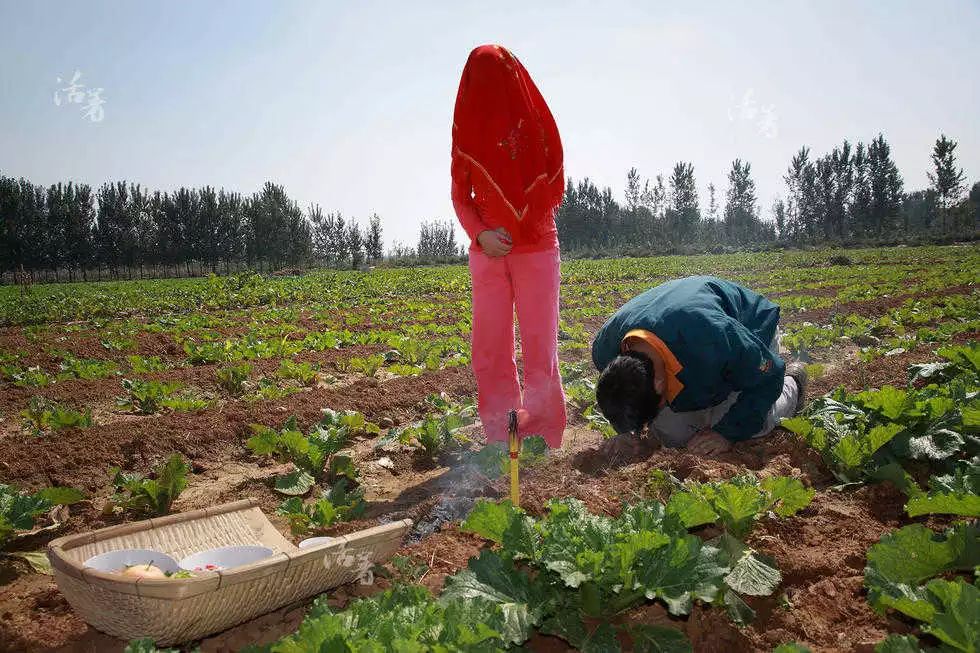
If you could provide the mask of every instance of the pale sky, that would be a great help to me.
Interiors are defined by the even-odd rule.
[[[0,0],[0,172],[45,184],[72,179],[94,185],[121,178],[160,190],[208,185],[251,194],[267,180],[278,182],[305,208],[311,201],[364,221],[372,211],[382,215],[386,239],[413,243],[421,219],[454,218],[448,188],[451,115],[460,72],[471,47],[492,41],[507,46],[524,62],[553,110],[564,142],[567,173],[577,179],[586,175],[622,196],[626,171],[633,165],[651,179],[680,160],[693,162],[701,193],[713,181],[722,199],[732,159],[749,160],[765,217],[774,196],[785,192],[782,177],[792,155],[804,143],[820,154],[846,139],[868,141],[883,131],[909,189],[925,187],[931,147],[941,131],[959,142],[957,153],[970,183],[980,178],[980,1],[775,2],[465,2],[135,2],[45,2]],[[67,85],[77,69],[85,89],[103,87],[103,120],[94,123],[82,113],[88,102],[54,104],[55,91]]]

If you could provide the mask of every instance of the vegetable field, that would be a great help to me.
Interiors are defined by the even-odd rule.
[[[346,533],[389,520],[411,518],[417,523],[398,556],[385,566],[365,570],[365,580],[301,605],[293,605],[192,645],[203,651],[504,651],[886,651],[977,651],[980,644],[980,597],[974,583],[980,555],[980,247],[967,246],[576,261],[563,264],[560,348],[570,421],[562,449],[548,451],[539,437],[522,444],[522,508],[508,503],[503,450],[483,443],[475,408],[475,383],[469,367],[469,276],[464,267],[312,273],[301,277],[249,276],[0,288],[0,651],[153,651],[151,643],[118,641],[86,626],[61,597],[39,551],[55,536],[251,497],[290,539]],[[688,274],[712,274],[738,281],[772,298],[782,309],[784,355],[807,361],[811,377],[806,410],[771,436],[711,459],[664,448],[606,466],[593,453],[610,429],[595,406],[591,337],[618,305],[654,284]]]

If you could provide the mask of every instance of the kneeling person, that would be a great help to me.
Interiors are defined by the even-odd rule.
[[[593,362],[602,373],[597,386],[597,398],[600,409],[620,435],[616,439],[637,437],[646,427],[667,446],[684,447],[703,454],[726,452],[733,443],[768,434],[782,418],[794,415],[802,404],[806,381],[805,367],[798,363],[785,365],[778,352],[779,307],[762,296],[735,283],[711,276],[696,276],[671,281],[650,289],[626,303],[601,328],[592,346]]]

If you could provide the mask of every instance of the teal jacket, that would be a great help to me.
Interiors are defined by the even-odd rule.
[[[696,276],[671,281],[650,289],[626,303],[599,330],[591,351],[595,365],[601,372],[621,351],[621,343],[626,334],[635,329],[642,329],[657,335],[683,367],[676,377],[684,386],[668,405],[677,413],[709,408],[720,403],[733,391],[740,391],[740,395],[729,411],[714,427],[715,431],[731,441],[746,440],[762,429],[766,416],[782,390],[785,367],[778,353],[770,350],[779,318],[779,307],[762,296],[735,283],[711,276]]]

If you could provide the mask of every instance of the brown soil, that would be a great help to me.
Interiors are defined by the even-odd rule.
[[[941,360],[934,351],[942,345],[934,344],[921,344],[911,350],[891,356],[879,356],[868,362],[862,362],[855,356],[838,352],[838,359],[828,367],[829,371],[809,384],[807,395],[812,398],[819,396],[841,385],[851,391],[857,391],[880,387],[884,385],[904,385],[907,379],[907,370],[910,365]],[[980,333],[965,333],[953,339],[953,343],[980,342]]]
[[[444,392],[456,396],[473,396],[474,382],[469,368],[457,367],[410,378],[394,379],[383,384],[374,379],[361,379],[342,389],[317,388],[278,400],[250,403],[237,401],[196,413],[171,413],[143,417],[85,429],[73,429],[35,438],[19,437],[0,440],[0,477],[27,488],[56,484],[93,490],[106,485],[106,467],[113,465],[145,471],[175,450],[196,464],[199,460],[214,463],[248,456],[243,444],[251,423],[278,425],[291,415],[296,415],[301,425],[307,426],[318,420],[324,407],[340,410],[357,410],[373,421],[388,417],[397,422],[419,418],[419,403],[429,394]]]

